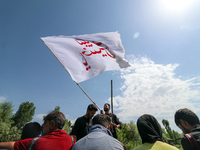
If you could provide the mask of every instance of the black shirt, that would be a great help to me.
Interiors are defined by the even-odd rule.
[[[72,130],[71,135],[76,135],[77,137],[77,141],[83,137],[88,134],[89,130],[89,128],[90,128],[92,124],[92,120],[90,118],[90,120],[86,118],[84,117],[86,116],[81,116],[83,117],[79,117],[75,122],[75,124]]]
[[[111,119],[113,124],[114,122],[116,125],[120,125],[121,126],[121,122],[120,124],[119,120],[115,114],[109,113],[111,114],[105,114],[108,115]],[[117,139],[116,129],[112,126],[111,126],[110,130],[113,136],[113,137]],[[122,127],[120,127],[120,128],[121,128]]]
[[[197,126],[197,127],[193,129],[190,133],[195,139],[196,142],[191,142],[191,143],[189,142],[193,140],[191,138],[190,141],[184,136],[181,140],[181,143],[184,150],[199,150],[198,146],[199,148],[200,146],[200,126]],[[192,146],[193,144],[193,148]]]

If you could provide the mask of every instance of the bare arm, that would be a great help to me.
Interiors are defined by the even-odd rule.
[[[1,142],[0,145],[0,149],[14,150],[14,143],[16,142]]]

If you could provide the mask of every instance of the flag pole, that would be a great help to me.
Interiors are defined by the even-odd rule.
[[[113,115],[113,83],[111,79],[111,110]],[[117,131],[120,132],[120,130],[118,128],[116,128]],[[112,122],[113,122],[113,117],[112,117]],[[112,115],[112,116],[114,116]]]
[[[100,110],[101,110],[91,98],[89,96],[78,83],[75,82],[79,87],[85,94],[94,104],[95,105],[97,106],[96,107]]]
[[[113,115],[113,83],[111,79],[111,109]]]

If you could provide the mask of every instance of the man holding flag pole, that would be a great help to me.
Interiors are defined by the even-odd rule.
[[[106,115],[107,115],[111,118],[112,122],[110,130],[113,136],[113,137],[117,139],[116,129],[121,128],[121,124],[119,120],[115,114],[111,113],[110,112],[110,104],[106,103],[104,105],[104,109]],[[105,114],[103,112],[103,110],[101,110],[101,114]]]

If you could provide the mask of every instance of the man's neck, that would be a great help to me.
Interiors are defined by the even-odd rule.
[[[110,112],[108,111],[106,111],[105,114],[110,114]]]
[[[86,114],[83,116],[87,119],[89,119],[88,115]]]

